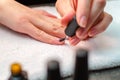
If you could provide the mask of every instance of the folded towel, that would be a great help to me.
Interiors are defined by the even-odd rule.
[[[109,2],[108,2],[106,7],[105,10],[111,14],[114,18],[113,22],[105,32],[97,36],[97,37],[84,42],[80,42],[77,46],[73,47],[66,45],[59,46],[42,43],[31,38],[27,36],[19,34],[8,29],[3,27],[0,27],[0,70],[0,79],[3,80],[7,80],[8,76],[10,75],[9,70],[10,64],[14,62],[20,62],[23,66],[23,67],[29,74],[30,80],[35,80],[35,78],[39,78],[40,77],[41,79],[45,77],[46,73],[46,64],[48,60],[57,59],[60,61],[61,65],[61,71],[63,75],[67,75],[72,74],[74,66],[75,54],[75,49],[79,47],[83,48],[88,48],[90,52],[89,55],[89,70],[98,70],[120,66],[120,26],[119,28],[120,22],[120,17],[118,17],[120,13],[119,9],[120,3],[120,1],[111,1]],[[45,6],[43,7],[38,7],[34,9],[43,9],[47,10],[52,13],[58,16],[59,16],[54,7]]]

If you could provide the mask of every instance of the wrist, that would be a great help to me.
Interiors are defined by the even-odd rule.
[[[10,2],[13,2],[15,0],[0,0],[0,22],[1,20],[2,15],[3,16],[5,12],[7,12],[8,9],[9,11],[9,6]]]
[[[16,0],[0,0],[0,9],[1,9],[6,6],[9,2],[14,1]]]

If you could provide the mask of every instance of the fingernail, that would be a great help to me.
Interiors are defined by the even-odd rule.
[[[79,31],[77,34],[78,39],[81,35],[82,33],[82,30],[79,30]]]
[[[60,39],[52,40],[55,42],[53,43],[60,44],[64,44],[64,41],[60,41]]]
[[[78,44],[80,40],[77,38],[76,38],[72,40],[71,39],[70,43],[73,47],[74,46]]]
[[[84,40],[87,36],[87,34],[81,34],[79,37],[79,39]]]
[[[87,24],[87,17],[86,16],[82,16],[79,23],[81,27],[85,28]]]
[[[92,30],[89,34],[90,37],[92,37],[96,35],[97,33],[97,31],[96,30]]]
[[[65,41],[66,38],[61,38],[60,37],[59,42]]]

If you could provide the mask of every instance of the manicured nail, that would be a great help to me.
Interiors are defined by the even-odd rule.
[[[89,34],[90,38],[91,37],[95,36],[98,32],[96,30],[92,30]]]
[[[87,36],[87,34],[81,34],[79,37],[79,39],[84,40]]]
[[[78,44],[80,40],[77,38],[76,38],[72,40],[71,39],[70,43],[73,47],[74,46]]]
[[[57,39],[52,41],[55,43],[58,44],[64,44],[64,41],[60,41],[60,39]]]
[[[60,37],[59,42],[65,41],[66,38],[61,38]]]
[[[81,35],[83,31],[81,30],[79,30],[77,34],[78,34],[77,37],[79,38]]]
[[[79,23],[81,27],[85,28],[87,24],[87,17],[86,16],[82,16]]]

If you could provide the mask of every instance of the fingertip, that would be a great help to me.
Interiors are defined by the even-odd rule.
[[[90,14],[91,4],[92,0],[79,0],[78,3],[76,13],[76,18],[79,25],[84,28],[87,26],[88,19]]]
[[[83,28],[78,28],[78,30],[76,31],[76,35],[80,40],[80,37],[84,30]]]
[[[71,39],[70,38],[69,42],[71,46],[73,46],[77,45],[80,41],[80,39],[76,37],[75,37]]]
[[[97,24],[94,26],[92,26],[94,27],[90,29],[88,35],[91,37],[93,37],[101,33],[106,30],[109,25],[110,24],[112,20],[112,16],[108,15],[110,14],[104,13],[105,14],[103,19],[101,20],[103,21],[101,21]]]
[[[77,18],[77,20],[78,24],[83,28],[85,28],[87,24],[87,17],[85,16],[81,16],[83,17]]]
[[[65,44],[65,41],[60,41],[60,38],[56,38],[58,39],[53,40],[52,44],[58,45],[62,45]]]

